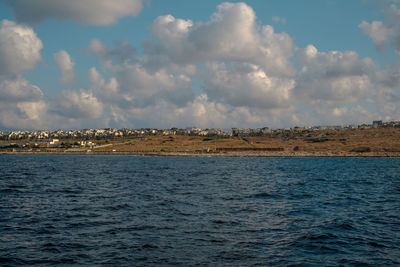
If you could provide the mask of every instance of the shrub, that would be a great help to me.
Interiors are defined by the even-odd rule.
[[[357,153],[371,152],[371,148],[369,147],[355,147],[357,148],[353,148],[350,152],[359,152]]]
[[[325,142],[331,140],[327,138],[308,138],[310,139],[306,139],[305,141],[314,143],[321,142]]]

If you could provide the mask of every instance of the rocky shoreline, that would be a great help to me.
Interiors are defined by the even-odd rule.
[[[283,151],[277,152],[262,152],[244,151],[238,152],[204,153],[180,152],[123,152],[101,151],[89,151],[91,152],[79,151],[69,152],[65,151],[43,152],[30,152],[26,151],[16,152],[6,152],[2,151],[0,155],[18,155],[22,154],[27,155],[53,155],[51,154],[60,155],[124,155],[147,156],[160,156],[167,157],[171,156],[184,157],[400,157],[400,152],[374,152],[362,153],[340,152],[287,152]]]

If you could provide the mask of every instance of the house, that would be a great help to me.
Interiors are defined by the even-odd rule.
[[[59,143],[59,139],[51,139],[49,143],[50,145],[54,145]]]
[[[374,128],[381,127],[383,124],[382,120],[374,120],[372,125]]]

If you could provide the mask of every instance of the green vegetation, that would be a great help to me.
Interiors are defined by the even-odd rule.
[[[327,138],[308,138],[310,139],[306,139],[305,141],[313,143],[326,142],[331,140]]]

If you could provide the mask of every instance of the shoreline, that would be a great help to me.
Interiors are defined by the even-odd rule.
[[[400,128],[371,128],[372,129],[306,131],[292,132],[284,132],[272,135],[243,137],[235,136],[227,138],[182,135],[129,137],[98,139],[89,139],[37,140],[36,142],[28,140],[21,140],[14,144],[0,141],[0,154],[39,154],[100,155],[128,155],[206,157],[400,157]]]
[[[119,151],[113,152],[105,152],[69,151],[60,151],[48,152],[50,151],[40,152],[36,151],[34,152],[26,151],[16,152],[18,151],[10,152],[1,151],[0,155],[124,155],[143,156],[166,157],[237,157],[350,157],[400,157],[400,153],[396,152],[370,152],[362,153],[340,152],[268,152],[253,152],[249,151],[214,153],[204,153],[182,152],[127,152]]]
[[[96,155],[132,155],[155,156],[206,157],[400,157],[400,128],[378,128],[365,130],[331,130],[314,132],[282,133],[278,135],[224,138],[180,135],[168,136],[151,136],[94,140],[56,140],[56,144],[51,144],[50,140],[38,142],[33,144],[21,139],[20,144],[0,149],[0,154],[33,154]]]

